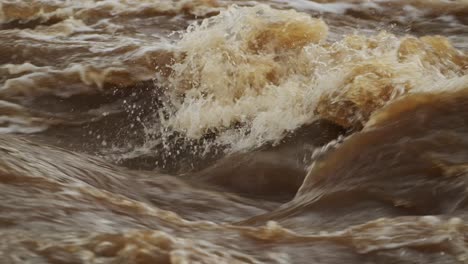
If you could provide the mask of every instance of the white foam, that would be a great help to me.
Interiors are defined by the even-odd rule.
[[[350,35],[335,43],[315,42],[311,39],[302,47],[294,48],[294,42],[303,43],[302,35],[286,28],[296,23],[301,30],[321,30],[320,22],[312,20],[309,16],[291,11],[279,11],[263,5],[251,7],[231,7],[216,17],[205,20],[201,25],[191,25],[179,43],[177,51],[183,54],[173,67],[174,73],[169,80],[168,86],[172,89],[175,110],[168,120],[163,120],[163,127],[184,133],[189,138],[200,138],[210,130],[218,133],[217,143],[230,146],[232,151],[244,150],[281,139],[286,133],[329,113],[331,118],[340,119],[332,112],[339,107],[341,101],[350,101],[365,108],[370,100],[378,107],[410,90],[417,92],[437,84],[442,85],[463,85],[463,72],[453,71],[448,60],[453,55],[448,55],[442,64],[434,65],[426,61],[424,53],[401,55],[399,49],[404,41],[414,41],[418,45],[430,45],[431,41],[445,41],[436,39],[427,42],[397,37],[387,33],[368,37],[356,35]],[[261,44],[259,51],[251,47],[258,37]],[[389,100],[383,94],[388,87],[392,88]],[[267,42],[263,42],[263,32],[268,32]],[[322,103],[322,111],[317,115],[316,108]],[[282,41],[288,41],[288,49],[281,46]],[[269,72],[273,72],[277,76],[268,80]],[[268,31],[273,23],[276,27],[273,33]],[[234,128],[234,124],[241,124],[240,128]]]
[[[356,6],[353,4],[341,2],[331,3],[320,3],[312,1],[304,0],[273,0],[274,3],[286,4],[286,5],[298,10],[305,11],[311,11],[309,10],[316,11],[322,13],[330,13],[343,14],[349,9]]]

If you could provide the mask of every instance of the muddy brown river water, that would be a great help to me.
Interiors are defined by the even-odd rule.
[[[377,0],[319,1],[297,0],[237,1],[217,0],[0,0],[0,264],[214,263],[468,263],[468,0]]]

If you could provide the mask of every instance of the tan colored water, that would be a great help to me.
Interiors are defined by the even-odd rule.
[[[0,0],[0,263],[407,263],[467,263],[468,255],[468,1],[423,1],[325,1],[291,0],[246,1],[92,0]]]

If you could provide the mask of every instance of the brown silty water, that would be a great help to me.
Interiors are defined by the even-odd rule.
[[[468,40],[468,1],[417,1],[344,1],[272,0],[266,1],[72,0],[1,0],[0,13],[0,263],[391,263],[468,263]]]

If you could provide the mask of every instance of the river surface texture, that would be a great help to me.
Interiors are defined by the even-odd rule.
[[[468,263],[468,0],[259,0],[255,1],[193,0],[0,0],[0,264],[144,264],[303,263],[307,264]]]

